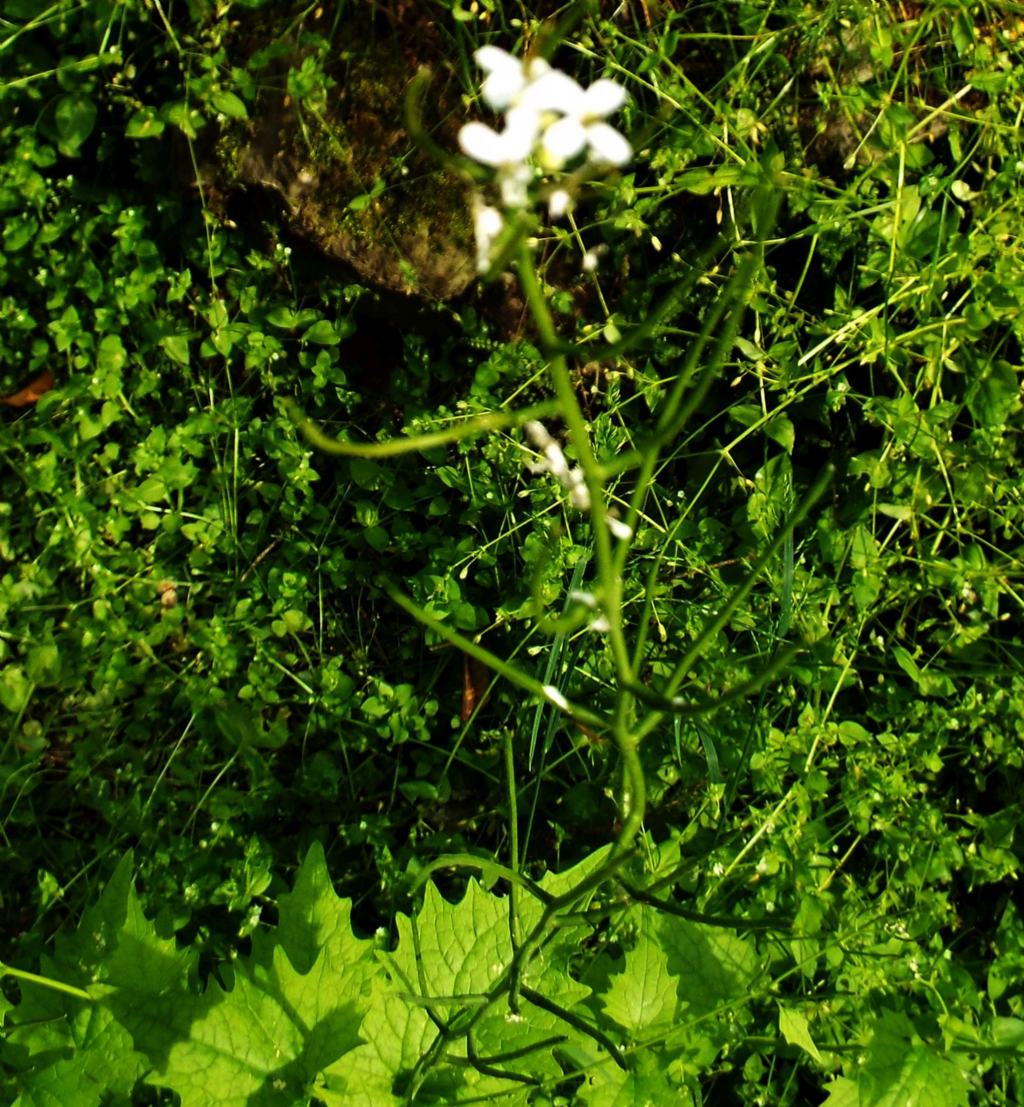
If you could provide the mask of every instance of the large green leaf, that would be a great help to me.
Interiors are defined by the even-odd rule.
[[[253,940],[253,960],[260,965],[271,965],[274,947],[281,946],[287,954],[294,968],[300,973],[307,973],[321,956],[332,969],[349,974],[357,971],[368,990],[369,982],[376,971],[372,942],[356,938],[351,928],[351,902],[338,897],[334,892],[321,843],[313,843],[297,873],[292,891],[281,896],[278,902],[279,922],[273,931],[258,931]]]
[[[660,1107],[670,1104],[680,1107],[690,1107],[694,1101],[689,1089],[674,1078],[664,1056],[654,1050],[646,1050],[636,1056],[631,1071],[625,1071],[610,1063],[601,1064],[591,1071],[579,1093],[579,1101],[587,1107]]]
[[[613,977],[609,990],[603,998],[604,1011],[612,1019],[635,1036],[650,1028],[674,1022],[679,1006],[680,979],[669,970],[667,953],[649,934],[649,926],[644,926],[634,948],[626,954],[623,971]]]
[[[317,1091],[329,1104],[375,1107],[401,1102],[397,1097],[417,1087],[417,1103],[447,1104],[485,1095],[493,1103],[524,1103],[529,1081],[555,1081],[563,1075],[558,1052],[574,1047],[590,1058],[596,1044],[558,1012],[571,1011],[574,1018],[585,1017],[577,1007],[590,993],[567,973],[566,945],[543,946],[524,972],[524,987],[545,998],[543,1005],[522,994],[514,1011],[505,987],[513,957],[508,899],[487,893],[473,880],[460,903],[445,900],[433,885],[427,885],[422,910],[413,918],[397,917],[399,939],[394,952],[382,958],[386,975],[375,982],[370,1007],[359,1030],[364,1043],[330,1068],[328,1092]],[[444,1027],[456,1019],[472,1018],[472,1026],[466,1028],[476,1064],[470,1063],[466,1034],[452,1033],[446,1042]],[[523,921],[535,924],[541,910],[526,904]],[[433,1050],[438,1055],[430,1065],[421,1060]]]
[[[22,1091],[15,1103],[20,1107],[97,1107],[112,1095],[129,1096],[135,1083],[145,1070],[145,1059],[133,1050],[130,1036],[104,1007],[57,996],[57,1004],[72,1009],[64,1017],[49,1021],[48,1034],[40,1035],[41,1026],[33,1021],[11,1029],[6,1034],[4,1060],[8,1065],[17,1051],[22,1050],[31,1058],[29,1067],[15,1078]],[[46,1046],[52,1046],[54,1029],[64,1038],[58,1061]]]
[[[22,1001],[7,1014],[1,1057],[5,1066],[15,1071],[22,1107],[91,1107],[113,1093],[128,1097],[137,1078],[146,1067],[145,1058],[134,1051],[132,1036],[111,1008],[37,984],[25,983],[22,988]],[[128,919],[138,907],[132,886],[133,858],[129,853],[123,857],[101,897],[85,912],[77,932],[58,939],[54,958],[42,959],[42,976],[88,989],[99,996],[107,989],[93,982],[111,970]]]
[[[253,958],[236,968],[234,989],[226,992],[213,983],[193,1006],[189,1034],[173,1047],[158,1080],[180,1093],[184,1107],[208,1103],[224,1107],[257,1103],[270,1107],[305,1101],[321,1081],[320,1074],[359,1043],[359,1026],[370,1005],[370,983],[380,972],[369,941],[356,938],[350,925],[351,904],[334,893],[321,846],[314,844],[298,872],[293,890],[280,898],[278,928],[255,936]]]
[[[827,1086],[829,1097],[821,1107],[962,1107],[968,1102],[968,1083],[958,1067],[919,1039],[907,1017],[894,1012],[885,1012],[875,1023],[865,1062],[850,1076],[839,1078]]]
[[[665,952],[669,972],[681,982],[679,997],[687,1006],[687,1015],[691,1017],[710,1013],[747,995],[753,990],[762,974],[756,950],[752,943],[725,928],[702,925],[671,915],[644,909],[655,940]]]
[[[174,1045],[155,1083],[169,1087],[180,1095],[183,1107],[287,1107],[308,1100],[322,1070],[358,1043],[357,1029],[361,1017],[359,992],[350,995],[344,976],[330,972],[322,955],[307,975],[297,973],[281,948],[276,949],[271,973],[256,981],[244,965],[236,969],[234,986],[229,992],[212,983],[202,997],[189,1005],[191,1018],[188,1036]]]

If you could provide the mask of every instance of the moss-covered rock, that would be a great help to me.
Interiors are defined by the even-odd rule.
[[[290,228],[328,256],[346,263],[368,285],[428,300],[447,300],[463,292],[475,275],[472,235],[464,183],[415,147],[403,123],[405,91],[418,65],[438,61],[427,56],[429,35],[411,57],[408,41],[398,32],[368,34],[365,28],[345,27],[345,49],[332,57],[335,34],[327,51],[322,36],[300,36],[289,42],[277,39],[273,25],[261,30],[262,43],[250,40],[249,67],[260,67],[262,90],[249,122],[225,133],[218,144],[215,173],[220,189],[270,189],[283,200]],[[432,116],[444,118],[444,89],[431,102]]]

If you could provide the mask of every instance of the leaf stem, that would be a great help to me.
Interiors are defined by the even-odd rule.
[[[510,412],[493,412],[464,420],[445,430],[428,432],[423,434],[394,437],[385,441],[361,443],[340,441],[325,434],[316,421],[306,416],[299,405],[291,399],[285,399],[283,403],[288,414],[310,444],[329,454],[357,458],[378,458],[396,456],[443,446],[495,430],[520,425],[531,420],[554,414],[561,410],[558,402],[549,400],[518,411]]]
[[[93,996],[85,990],[63,982],[24,970],[17,969],[0,962],[0,977],[8,976],[26,982],[66,994],[91,1003],[95,1001]]]

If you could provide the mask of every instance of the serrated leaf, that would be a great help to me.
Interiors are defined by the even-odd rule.
[[[415,918],[397,917],[398,943],[394,952],[381,958],[387,975],[374,983],[369,1009],[359,1031],[364,1044],[341,1059],[328,1073],[328,1095],[318,1088],[317,1095],[333,1106],[380,1107],[397,1102],[415,1076],[420,1058],[440,1043],[438,1023],[483,1002],[488,993],[506,978],[513,957],[508,899],[487,893],[473,880],[461,902],[452,905],[428,884],[422,909]],[[422,1102],[452,1103],[462,1095],[488,1098],[488,1102],[515,1103],[523,1101],[523,1080],[500,1075],[506,1071],[541,1079],[558,1079],[562,1072],[551,1050],[584,1037],[556,1013],[521,996],[517,1011],[511,1011],[507,995],[498,996],[472,1029],[474,1052],[487,1068],[486,1073],[468,1063],[465,1039],[457,1036],[444,1045],[445,1056],[462,1063],[433,1065],[427,1073]],[[556,942],[544,947],[528,966],[524,983],[558,1008],[572,1008],[589,995],[589,990],[572,979],[567,970],[567,951]],[[539,916],[539,909],[524,900],[524,924]],[[506,1070],[502,1054],[518,1054]]]
[[[853,1080],[843,1077],[839,1077],[825,1086],[824,1090],[829,1093],[828,1098],[822,1103],[821,1107],[863,1107],[858,1084]]]
[[[37,1073],[19,1080],[20,1094],[11,1107],[99,1107],[101,1100],[101,1089],[82,1085],[79,1058],[58,1060]]]
[[[432,883],[427,885],[422,908],[415,920],[416,939],[405,943],[401,957],[396,953],[394,961],[402,970],[411,987],[426,995],[485,994],[502,974],[510,961],[511,951],[507,900],[489,894],[474,880],[469,883],[466,894],[458,904],[448,902]],[[418,988],[415,982],[417,967],[422,972]],[[417,964],[415,948],[418,944],[419,960]]]
[[[869,1046],[867,1060],[858,1075],[857,1083],[862,1107],[959,1107],[967,1102],[967,1084],[957,1067],[937,1054],[935,1050],[918,1040],[912,1024],[906,1016],[895,1012],[885,1012],[877,1019]]]
[[[958,1067],[918,1039],[912,1024],[906,1016],[895,1012],[885,1012],[876,1021],[868,1048],[867,1059],[852,1076],[838,1078],[825,1087],[830,1096],[821,1107],[961,1107],[968,1102],[968,1085]]]
[[[428,1001],[445,1017],[459,1008],[446,1001],[451,997],[482,997],[501,976],[512,957],[507,903],[483,891],[473,880],[460,904],[449,904],[431,883],[427,885],[422,909],[414,920],[400,914],[396,919],[399,938],[395,951],[384,958],[389,980],[378,982],[359,1033],[365,1044],[347,1055],[331,1072],[353,1107],[395,1103],[392,1088],[410,1076],[420,1058],[437,1041],[439,1030],[428,1014]],[[462,1072],[434,1072],[452,1095],[462,1082]]]
[[[400,1102],[393,1093],[394,1087],[408,1081],[419,1059],[437,1039],[438,1030],[425,1009],[408,1003],[399,995],[393,978],[381,977],[374,982],[369,1007],[358,1030],[364,1044],[346,1054],[326,1071],[327,1087],[317,1089],[317,1095],[331,1107],[387,1107]],[[450,1091],[454,1094],[459,1080],[449,1075]]]
[[[330,968],[322,954],[308,974],[296,973],[282,947],[274,951],[272,972],[254,979],[245,965],[236,967],[234,987],[226,992],[213,982],[202,996],[188,1004],[190,1020],[187,1038],[174,1043],[154,1083],[171,1088],[181,1096],[183,1107],[245,1107],[258,1102],[263,1107],[290,1107],[297,1102],[305,1102],[321,1072],[359,1042],[358,1031],[365,997],[351,991],[349,982]]]
[[[131,1037],[106,1007],[38,986],[26,986],[22,1003],[10,1012],[4,1034],[3,1066],[16,1072],[16,1081],[21,1093],[17,1102],[28,1107],[95,1107],[111,1095],[129,1096],[135,1083],[148,1066],[144,1057],[133,1050]]]
[[[366,984],[377,971],[372,942],[356,938],[351,928],[351,901],[336,896],[329,874],[322,845],[314,841],[296,875],[292,891],[281,895],[278,902],[278,926],[272,933],[260,932],[254,936],[254,961],[264,964],[270,964],[274,944],[280,944],[298,973],[308,972],[322,953],[331,968],[350,974],[358,970]]]
[[[624,1028],[636,1034],[656,1025],[674,1020],[679,1004],[678,996],[681,980],[669,971],[667,954],[647,932],[646,926],[640,934],[635,947],[626,953],[623,971],[614,977],[602,1002],[606,1014]]]
[[[752,943],[723,928],[705,926],[667,914],[652,912],[653,920],[653,934],[666,953],[669,973],[681,981],[680,999],[688,1005],[688,1015],[695,1016],[709,1013],[749,993],[761,973],[756,951]]]
[[[54,1067],[62,1073],[88,1087],[91,1073],[104,1072],[102,1079],[113,1092],[121,1083],[126,1096],[141,1067],[148,1067],[165,1054],[175,1040],[188,1034],[188,1018],[182,1004],[187,1000],[186,981],[196,962],[196,953],[178,949],[174,940],[161,940],[142,911],[132,885],[133,857],[125,854],[96,904],[86,911],[75,934],[58,939],[54,961],[42,960],[43,975],[87,988],[97,1001],[93,1004],[41,987],[25,988],[21,1005],[8,1018],[10,1041],[16,1040],[32,1054],[71,1054]],[[40,1071],[40,1090],[51,1085]]]
[[[662,1058],[656,1050],[643,1050],[634,1057],[632,1070],[627,1072],[608,1062],[590,1072],[578,1094],[579,1102],[587,1107],[664,1107],[669,1104],[685,1107],[692,1107],[693,1097],[689,1090],[671,1077]]]
[[[68,983],[86,984],[92,979],[98,966],[106,954],[116,946],[119,934],[128,915],[130,901],[134,894],[133,884],[134,856],[129,851],[121,858],[98,900],[85,911],[76,931],[70,935],[63,935],[57,939],[55,961],[60,970],[55,974]]]
[[[802,1013],[794,1009],[784,1007],[779,1005],[779,1030],[784,1040],[788,1043],[802,1049],[818,1062],[823,1064],[823,1059],[811,1037],[807,1019]]]
[[[133,1051],[130,1036],[102,1006],[54,996],[58,1006],[62,1005],[71,1012],[70,1017],[51,1016],[49,1027],[63,1038],[59,1052],[71,1054],[54,1061],[52,1033],[44,1044],[37,1033],[39,1026],[35,1021],[8,1029],[6,1041],[27,1053],[29,1067],[19,1072],[16,1079],[21,1091],[17,1103],[25,1107],[96,1107],[114,1093],[126,1098],[146,1068],[145,1058]],[[5,1048],[5,1063],[10,1064],[12,1054]],[[40,1063],[37,1070],[32,1062]]]

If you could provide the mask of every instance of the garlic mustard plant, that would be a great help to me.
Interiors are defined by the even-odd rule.
[[[590,495],[583,474],[579,468],[570,468],[561,447],[550,434],[541,422],[533,420],[524,424],[524,430],[533,444],[543,455],[543,460],[531,465],[531,471],[536,473],[549,472],[569,494],[570,503],[581,511],[589,510],[591,503]]]
[[[543,131],[542,148],[546,163],[559,167],[587,150],[591,162],[598,166],[607,165],[619,167],[626,164],[632,156],[632,148],[628,140],[604,120],[623,106],[627,95],[625,89],[615,81],[601,78],[586,90],[577,85],[575,94],[563,102],[563,115]]]
[[[605,120],[626,104],[627,92],[619,83],[603,77],[587,88],[538,57],[523,60],[493,45],[477,49],[473,57],[485,74],[479,95],[487,106],[503,115],[503,126],[499,130],[479,121],[468,122],[459,131],[459,143],[465,155],[496,171],[495,178],[505,213],[526,209],[531,201],[531,186],[541,176],[557,173],[583,156],[582,169],[573,174],[574,183],[586,175],[586,168],[622,167],[633,156],[629,141]],[[501,230],[494,217],[495,209],[478,201],[474,212],[480,272],[487,271],[493,259],[492,247]],[[570,211],[574,199],[570,185],[556,184],[548,198],[548,215],[554,221]]]

